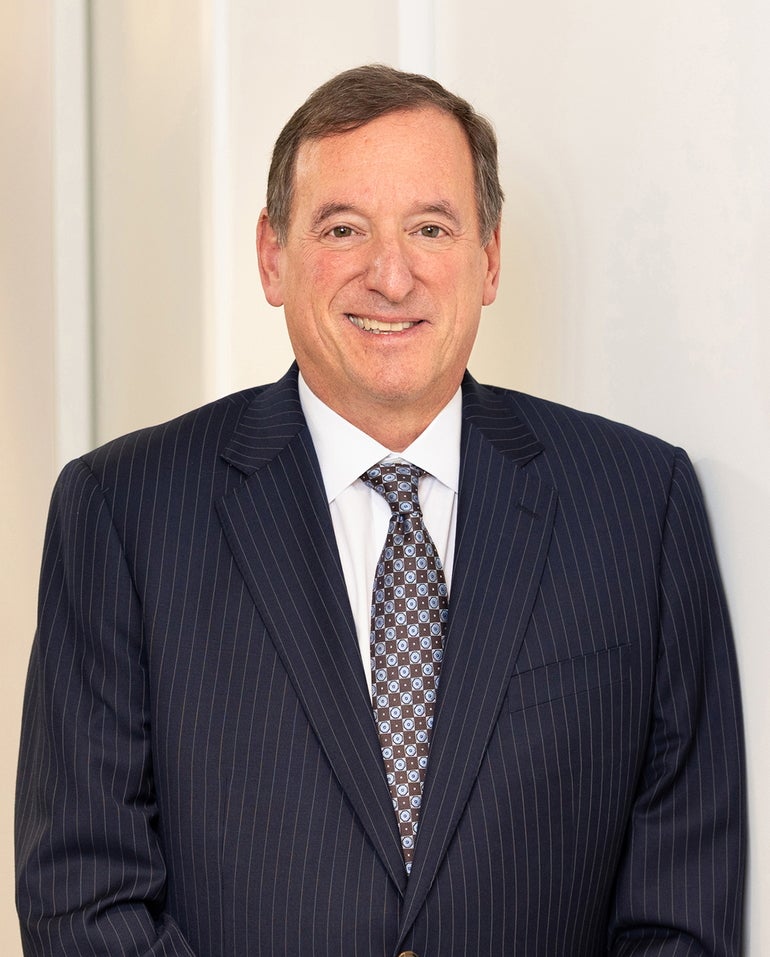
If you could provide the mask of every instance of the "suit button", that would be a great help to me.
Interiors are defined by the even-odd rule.
[[[411,951],[404,951],[406,952],[402,952],[397,956],[400,957],[420,957],[415,952]]]

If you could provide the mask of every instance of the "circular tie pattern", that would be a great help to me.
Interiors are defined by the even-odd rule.
[[[361,478],[371,488],[384,497],[391,509],[391,520],[374,579],[371,615],[371,635],[372,699],[387,779],[395,809],[407,873],[411,870],[429,748],[448,611],[448,593],[440,557],[423,521],[418,494],[419,479],[425,471],[413,465],[383,463],[368,470]]]

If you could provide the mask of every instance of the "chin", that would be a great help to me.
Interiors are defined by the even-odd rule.
[[[414,387],[415,378],[401,376],[392,379],[384,376],[375,378],[367,383],[366,392],[375,399],[385,402],[401,404],[419,401],[420,394]]]

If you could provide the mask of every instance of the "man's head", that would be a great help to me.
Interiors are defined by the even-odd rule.
[[[395,451],[403,450],[430,423],[458,388],[476,335],[482,307],[495,299],[499,270],[500,186],[490,190],[494,199],[486,203],[490,177],[497,184],[494,139],[491,128],[465,104],[429,80],[373,66],[343,74],[315,93],[288,124],[275,150],[268,209],[262,212],[256,235],[261,277],[268,302],[284,309],[291,342],[304,379],[314,393],[339,414]],[[472,142],[483,142],[484,171],[481,175]],[[371,81],[375,75],[389,79],[385,91]]]
[[[503,195],[498,176],[496,136],[491,124],[465,100],[448,91],[436,81],[425,76],[399,71],[388,66],[375,64],[354,68],[337,75],[318,88],[294,114],[285,126],[275,144],[268,178],[267,209],[269,219],[280,241],[285,241],[291,216],[296,158],[302,143],[355,130],[385,114],[432,107],[453,116],[463,129],[469,145],[473,162],[477,206],[482,242],[486,244],[501,219]]]

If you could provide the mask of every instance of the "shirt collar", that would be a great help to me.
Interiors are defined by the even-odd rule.
[[[462,396],[460,388],[424,431],[401,453],[394,453],[336,413],[318,398],[308,387],[300,373],[298,380],[299,397],[319,462],[328,502],[332,502],[366,470],[380,461],[388,459],[403,459],[422,468],[456,493],[459,486],[460,444],[462,412]]]

